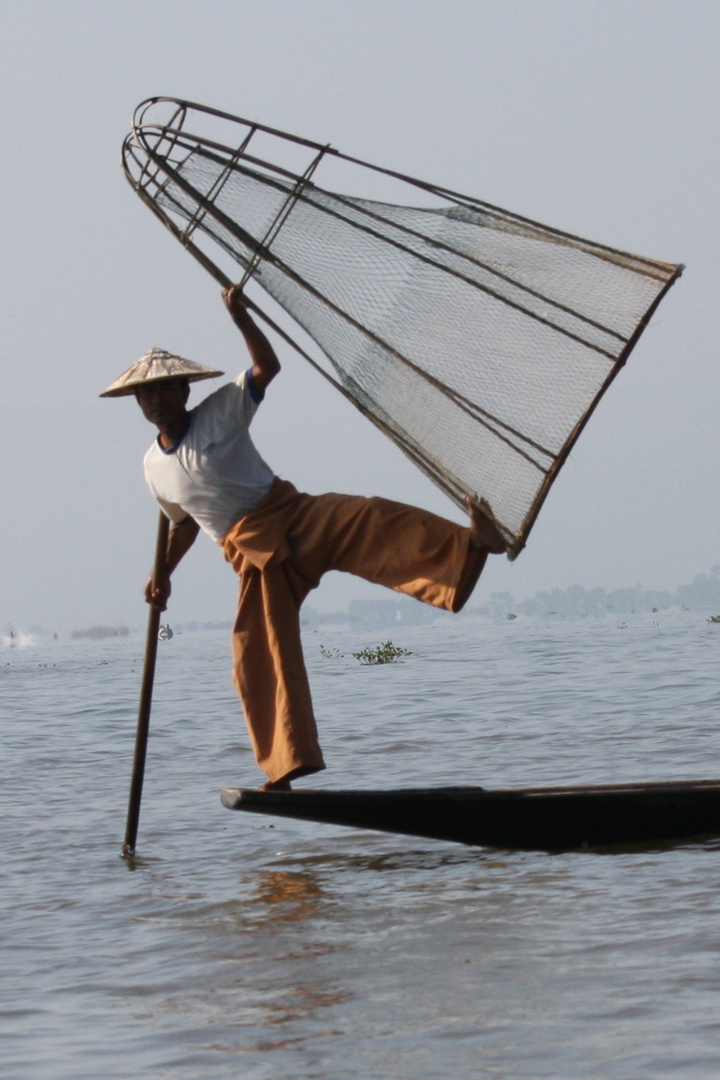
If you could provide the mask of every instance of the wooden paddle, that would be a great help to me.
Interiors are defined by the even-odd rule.
[[[125,858],[134,857],[138,828],[149,727],[159,628],[161,615],[161,611],[151,605],[149,615],[143,674],[142,679],[138,719],[125,839],[121,854]],[[157,582],[165,566],[166,560],[169,525],[167,516],[161,510],[159,518],[153,574],[153,584]]]

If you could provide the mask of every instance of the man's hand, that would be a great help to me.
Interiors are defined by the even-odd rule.
[[[167,607],[167,603],[171,593],[171,583],[169,575],[161,578],[154,585],[152,575],[146,583],[144,590],[144,594],[146,602],[162,613]]]
[[[268,385],[280,370],[280,363],[269,341],[254,321],[247,308],[241,287],[237,284],[221,291],[223,299],[236,325],[243,335],[253,363],[251,371],[253,383],[258,394],[262,397]]]
[[[222,291],[223,300],[235,322],[242,321],[243,317],[248,315],[241,286],[236,284]]]
[[[194,519],[189,515],[181,522],[170,527],[167,550],[167,555],[164,573],[160,575],[154,586],[152,575],[148,580],[144,589],[145,601],[161,612],[165,610],[171,593],[171,586],[170,575],[193,544],[198,534],[200,527]]]

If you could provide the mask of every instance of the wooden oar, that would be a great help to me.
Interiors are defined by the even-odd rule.
[[[135,748],[126,829],[125,840],[122,850],[122,856],[126,858],[134,856],[137,836],[148,736],[158,638],[161,611],[151,605],[149,615],[143,674],[142,679]],[[164,513],[160,511],[153,574],[153,585],[157,582],[164,569],[166,561],[169,521]]]

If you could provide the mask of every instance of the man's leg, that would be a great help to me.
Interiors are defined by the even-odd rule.
[[[262,572],[250,567],[242,574],[239,606],[233,634],[234,681],[242,701],[253,747],[259,766],[268,776],[271,785],[324,769],[300,639],[299,607],[305,594],[286,562],[269,566]]]
[[[497,547],[505,543],[481,510],[471,519],[471,527],[463,527],[426,511],[385,499],[330,494],[318,496],[301,495],[287,533],[293,567],[311,589],[324,573],[333,569],[353,573],[365,579],[405,593],[425,602],[452,611],[458,611],[468,598],[484,565],[491,543]]]
[[[233,640],[236,685],[242,698],[257,760],[273,784],[325,768],[319,746],[300,640],[299,609],[304,598],[328,569],[344,570],[451,611],[459,611],[473,590],[489,551],[504,550],[504,541],[480,509],[471,510],[471,528],[464,528],[423,510],[386,500],[332,494],[323,496],[301,495],[285,482],[275,481],[291,489],[274,520],[272,505],[263,508],[264,518],[250,514],[225,541],[226,556],[242,577],[241,597]],[[277,552],[262,571],[252,564],[252,553],[277,536],[285,536],[282,553]]]

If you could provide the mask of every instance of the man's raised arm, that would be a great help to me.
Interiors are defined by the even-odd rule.
[[[236,325],[243,335],[253,363],[251,373],[254,386],[258,394],[262,396],[270,382],[280,372],[280,364],[272,346],[250,315],[245,305],[241,289],[237,284],[221,293],[226,305]]]

